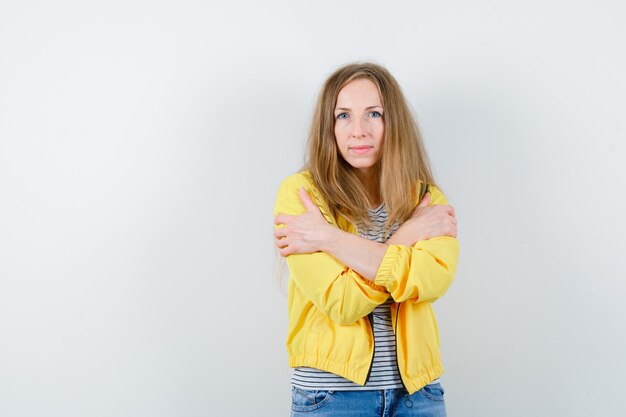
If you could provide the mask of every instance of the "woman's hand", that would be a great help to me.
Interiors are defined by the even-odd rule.
[[[276,246],[279,250],[280,256],[285,256],[296,253],[300,254],[317,252],[322,250],[322,245],[327,239],[328,231],[331,227],[323,216],[320,210],[311,199],[303,186],[300,190],[300,197],[303,204],[307,211],[299,215],[290,215],[279,213],[275,218],[275,225],[284,225],[285,227],[275,229],[274,234]]]
[[[446,236],[457,237],[457,223],[454,208],[448,205],[441,205],[429,206],[430,200],[430,193],[427,193],[417,207],[414,209],[412,217],[401,225],[395,233],[387,240],[386,244],[400,244],[408,246],[413,246],[417,241],[429,239],[438,236]]]

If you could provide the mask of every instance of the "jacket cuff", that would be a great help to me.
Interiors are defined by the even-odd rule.
[[[393,269],[399,259],[400,249],[397,245],[389,245],[378,268],[374,281],[374,283],[387,289],[387,291],[391,293],[395,288],[393,276]]]
[[[371,281],[368,279],[361,277],[358,279],[374,290],[377,291],[381,292],[386,293],[388,292],[385,286],[378,284],[373,281]]]

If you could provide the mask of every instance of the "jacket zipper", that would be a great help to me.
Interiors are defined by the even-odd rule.
[[[394,334],[396,345],[396,365],[401,382],[404,388],[408,394],[408,390],[405,383],[403,379],[402,373],[399,368],[398,351],[398,341],[397,337],[398,329],[398,322],[400,306],[403,304],[400,302],[397,307],[395,323],[395,329]],[[420,202],[429,189],[429,184],[426,184],[426,187],[421,188],[419,197],[418,202]]]
[[[396,365],[401,382],[406,392],[407,391],[408,393],[408,390],[404,382],[401,371],[400,372],[398,357],[398,341],[397,337],[398,329],[398,320],[400,307],[403,303],[398,303],[398,308],[397,306],[394,334],[396,345]]]
[[[371,361],[370,360],[370,365],[366,378],[366,380],[364,386],[368,382],[373,366],[373,361],[375,353],[375,348],[376,346],[374,337],[373,320],[373,312],[371,312],[367,315],[370,326],[372,335],[373,345],[374,346]]]

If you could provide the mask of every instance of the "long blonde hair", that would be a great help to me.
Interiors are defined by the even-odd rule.
[[[411,216],[419,190],[417,184],[434,184],[428,159],[419,130],[399,85],[393,76],[382,66],[371,63],[351,63],[341,67],[331,74],[322,86],[313,115],[308,141],[308,149],[305,166],[311,173],[314,183],[319,189],[333,216],[342,215],[353,223],[360,222],[370,224],[367,208],[373,203],[370,198],[355,169],[341,157],[336,142],[334,131],[334,111],[340,90],[352,80],[364,78],[370,80],[377,86],[383,106],[384,133],[381,157],[375,167],[380,183],[380,195],[388,213],[387,225],[397,221],[403,222]]]

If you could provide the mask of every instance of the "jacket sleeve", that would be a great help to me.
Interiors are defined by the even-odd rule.
[[[389,245],[380,265],[374,282],[386,288],[396,302],[411,300],[415,302],[434,301],[443,295],[452,283],[456,270],[459,251],[458,239],[447,236],[440,236],[416,242],[412,247],[403,245]],[[444,205],[448,202],[437,187],[430,186],[431,198],[431,205]]]
[[[375,307],[388,299],[389,295],[384,288],[362,277],[356,272],[325,252],[318,252],[307,254],[291,254],[286,257],[292,283],[298,287],[316,307],[337,324],[348,325],[369,314]],[[310,194],[310,183],[298,180],[298,174],[284,180],[279,189],[274,210],[274,215],[281,213],[292,215],[298,215],[307,211],[300,200],[299,191],[300,187],[304,186]],[[322,208],[322,212],[328,220],[328,216]]]

